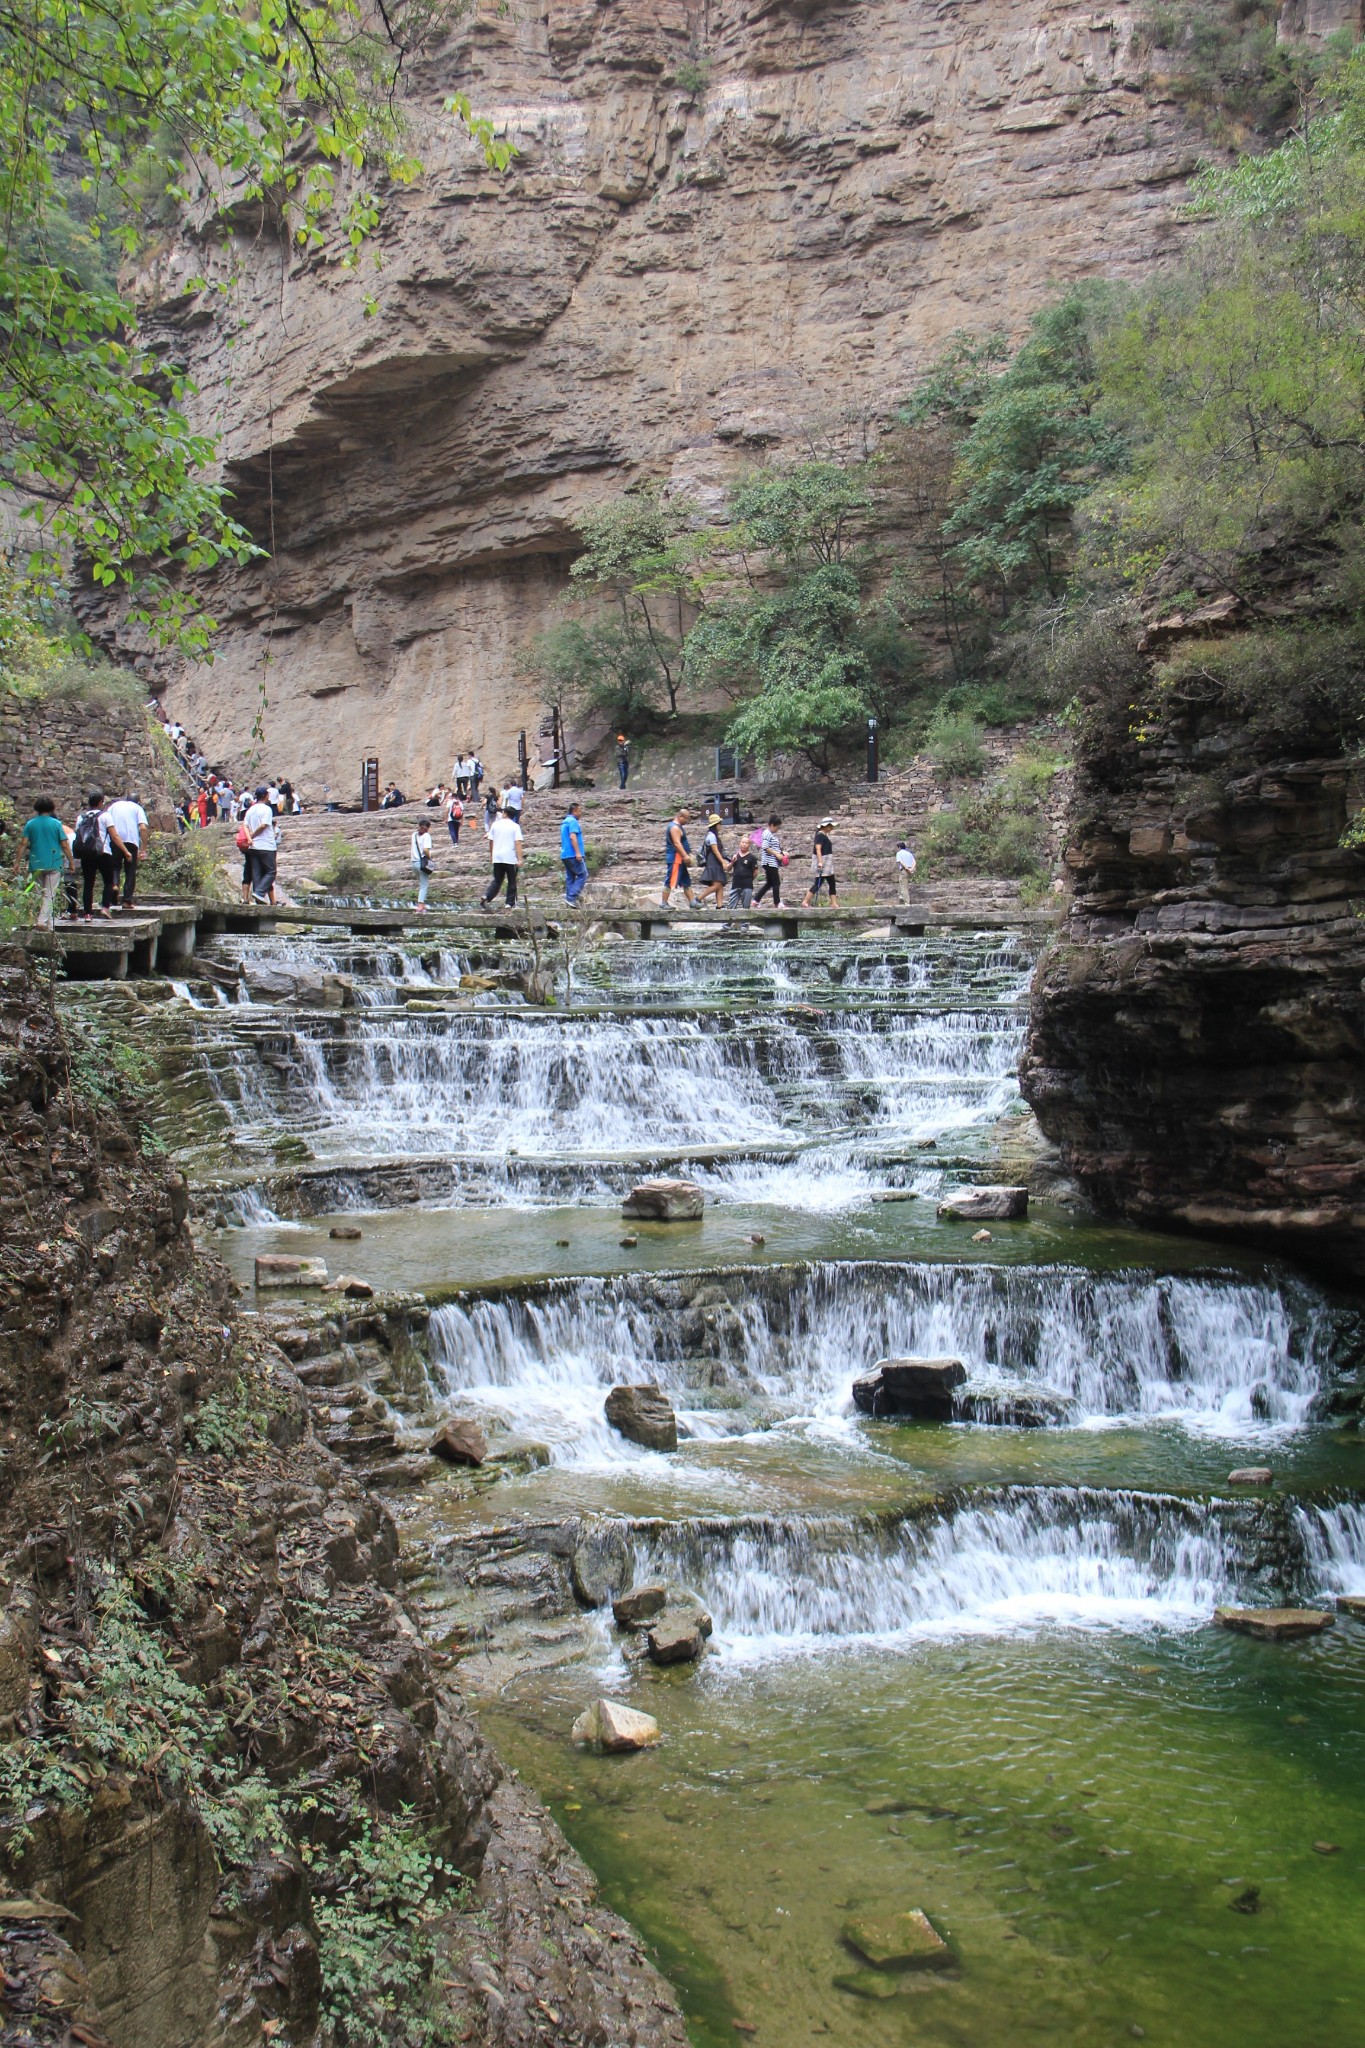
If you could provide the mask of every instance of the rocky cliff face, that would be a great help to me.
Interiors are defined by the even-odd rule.
[[[1357,1280],[1365,1270],[1365,860],[1339,845],[1349,815],[1359,808],[1358,765],[1329,750],[1293,758],[1262,744],[1225,710],[1192,694],[1173,698],[1157,730],[1081,767],[1067,861],[1076,887],[1065,936],[1046,953],[1038,972],[1021,1082],[1046,1134],[1060,1143],[1065,1164],[1102,1208],[1149,1223],[1247,1239]]]
[[[223,631],[214,668],[161,674],[172,704],[210,753],[242,751],[264,686],[271,759],[308,783],[350,787],[364,752],[405,781],[444,771],[454,746],[473,741],[498,773],[510,764],[517,728],[539,724],[539,699],[519,674],[519,651],[553,613],[580,511],[642,474],[666,477],[710,503],[736,466],[836,415],[881,416],[955,327],[1020,326],[1049,288],[1083,274],[1138,275],[1178,240],[1177,203],[1200,144],[1182,116],[1143,89],[1127,3],[1105,13],[1062,0],[482,0],[413,73],[411,112],[426,175],[388,203],[378,275],[356,282],[330,261],[293,256],[247,222],[227,252],[185,238],[147,264],[140,283],[154,328],[194,372],[243,514],[272,558],[208,591]],[[441,103],[458,86],[519,151],[505,179],[489,173]],[[203,267],[240,280],[226,301],[186,288]]]

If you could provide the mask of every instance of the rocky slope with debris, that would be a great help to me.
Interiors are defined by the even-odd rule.
[[[1346,1278],[1365,1275],[1365,856],[1340,842],[1362,799],[1359,761],[1321,739],[1290,754],[1279,737],[1232,713],[1196,682],[1164,691],[1161,712],[1137,732],[1121,704],[1106,737],[1083,737],[1066,859],[1075,887],[1065,932],[1043,957],[1035,981],[1021,1083],[1045,1133],[1060,1144],[1064,1165],[1102,1209],[1152,1224],[1253,1241]]]
[[[405,75],[422,179],[387,198],[376,269],[352,278],[332,259],[282,243],[256,209],[226,246],[192,233],[157,245],[138,281],[150,332],[196,381],[204,427],[220,432],[235,509],[271,552],[239,573],[224,570],[205,595],[222,628],[212,670],[176,667],[129,639],[211,757],[241,758],[264,690],[272,756],[308,788],[347,787],[368,753],[405,786],[445,770],[455,747],[471,743],[502,771],[543,707],[523,668],[525,643],[555,617],[581,512],[641,476],[661,477],[713,508],[736,468],[833,427],[880,420],[956,328],[1021,327],[1058,284],[1098,273],[1136,279],[1180,244],[1185,178],[1209,145],[1151,69],[1129,7],[1101,14],[1072,0],[978,0],[970,7],[864,0],[478,0]],[[518,151],[506,177],[492,174],[443,103],[460,89]]]
[[[539,1805],[499,1763],[421,1640],[399,1594],[398,1545],[390,1515],[315,1430],[310,1403],[288,1358],[238,1306],[224,1270],[193,1248],[184,1178],[141,1152],[122,1050],[64,1024],[15,955],[0,955],[0,1120],[7,1169],[0,1191],[0,1446],[0,2043],[125,2048],[284,2048],[408,2040],[685,2048],[677,2006],[629,1928],[597,1903],[595,1882]]]

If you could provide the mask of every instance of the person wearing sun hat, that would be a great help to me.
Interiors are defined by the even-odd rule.
[[[822,885],[826,888],[830,905],[837,906],[837,891],[833,860],[833,845],[829,835],[833,824],[832,818],[827,816],[821,820],[813,839],[811,883],[802,908],[817,908]]]
[[[720,909],[728,873],[732,864],[725,851],[719,828],[722,823],[721,815],[713,813],[708,816],[708,827],[703,844],[703,863],[701,899],[711,896],[713,908]]]

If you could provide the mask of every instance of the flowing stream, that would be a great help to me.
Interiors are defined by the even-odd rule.
[[[782,940],[706,926],[645,943],[605,939],[572,961],[572,1004],[528,1005],[517,948],[476,930],[431,944],[325,933],[223,941],[190,967],[153,1019],[165,1071],[159,1126],[209,1188],[215,1242],[248,1286],[255,1252],[291,1248],[331,1259],[336,1218],[363,1232],[344,1262],[373,1283],[425,1291],[420,1364],[380,1384],[399,1442],[417,1449],[443,1416],[477,1417],[493,1446],[490,1466],[393,1497],[425,1626],[461,1660],[466,1693],[681,1988],[697,2048],[748,2038],[849,2048],[1009,2048],[1034,2037],[1103,2048],[1137,2038],[1203,2048],[1343,2048],[1365,1996],[1365,1628],[1343,1611],[1329,1632],[1300,1643],[1261,1643],[1213,1625],[1219,1605],[1325,1604],[1365,1592],[1365,1438],[1332,1407],[1361,1350],[1356,1308],[1284,1269],[1214,1246],[1098,1226],[1044,1200],[982,1243],[935,1212],[945,1186],[1021,1176],[1033,1156],[1014,1084],[1033,949],[1021,933],[898,935],[876,925]],[[569,1591],[566,1560],[588,1532],[616,1544],[630,1575],[691,1588],[715,1623],[701,1664],[657,1670]],[[901,1355],[960,1359],[969,1396],[1046,1399],[1052,1427],[870,1422],[851,1401],[854,1379]],[[913,1908],[926,1912],[955,1957],[944,1974],[869,1971],[848,1942],[850,1918]],[[572,1719],[603,1691],[656,1716],[663,1745],[631,1759],[572,1748]],[[702,1222],[622,1227],[618,1203],[641,1169],[684,1171],[707,1192]],[[677,1451],[644,1450],[606,1423],[607,1390],[648,1380],[664,1390],[679,1418]],[[1269,1487],[1229,1482],[1248,1463],[1274,1468]]]

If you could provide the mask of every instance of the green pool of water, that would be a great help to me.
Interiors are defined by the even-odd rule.
[[[602,1881],[608,1901],[639,1925],[686,1998],[696,2048],[734,2044],[738,2019],[763,2043],[1005,2048],[1027,2039],[1106,2048],[1141,2038],[1181,2048],[1337,2048],[1356,2037],[1365,1989],[1365,1784],[1357,1767],[1365,1728],[1365,1630],[1343,1623],[1309,1645],[1263,1645],[1202,1628],[1175,1637],[1067,1634],[937,1643],[898,1653],[799,1658],[744,1671],[716,1662],[693,1677],[611,1678],[611,1693],[653,1713],[666,1731],[662,1748],[630,1758],[596,1757],[568,1746],[570,1722],[603,1681],[587,1666],[536,1676],[483,1711],[491,1735],[541,1792]],[[952,1971],[886,1979],[884,2002],[838,1985],[859,1967],[840,1930],[857,1913],[920,1907],[953,1949]]]

